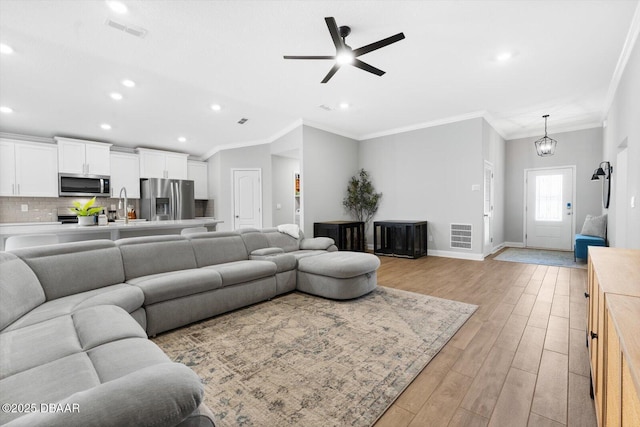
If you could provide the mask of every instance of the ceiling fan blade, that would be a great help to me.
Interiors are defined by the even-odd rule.
[[[339,34],[339,30],[336,22],[333,17],[325,17],[325,21],[330,33],[334,44],[337,51],[344,47],[343,42]]]
[[[340,65],[336,63],[330,70],[323,80],[322,79],[321,83],[327,83],[338,70],[340,67]]]
[[[333,56],[296,56],[286,55],[282,57],[285,59],[312,59],[327,60],[331,59],[335,60],[335,55]]]
[[[358,59],[354,59],[354,61],[352,65],[356,67],[374,74],[381,76],[386,73],[385,72],[362,61]]]
[[[404,33],[399,33],[389,37],[370,44],[353,50],[354,57],[357,57],[386,46],[401,40],[405,38]]]

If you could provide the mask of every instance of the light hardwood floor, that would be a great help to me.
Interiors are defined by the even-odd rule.
[[[481,262],[435,257],[427,257],[415,260],[381,257],[382,264],[378,272],[379,285],[475,304],[479,306],[475,313],[378,421],[375,427],[474,426],[596,426],[593,402],[589,395],[589,364],[585,338],[587,302],[584,296],[587,278],[586,269],[563,268],[497,261],[491,258]]]

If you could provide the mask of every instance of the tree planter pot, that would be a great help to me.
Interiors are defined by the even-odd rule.
[[[94,215],[89,215],[91,216],[78,216],[78,225],[83,226],[89,226],[94,225],[96,224]]]

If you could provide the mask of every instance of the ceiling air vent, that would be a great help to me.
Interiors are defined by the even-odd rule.
[[[240,124],[244,124],[249,120],[246,118],[242,118],[236,123]]]
[[[143,28],[129,25],[129,26],[118,22],[108,18],[105,22],[106,25],[129,34],[140,38],[144,38],[147,34],[147,30]]]
[[[451,228],[450,234],[451,242],[450,244],[451,248],[464,249],[472,249],[472,224],[450,224]]]
[[[326,111],[332,111],[332,109],[328,106],[323,104],[318,107]]]

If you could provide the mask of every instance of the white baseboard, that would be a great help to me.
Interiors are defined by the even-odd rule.
[[[499,251],[505,247],[505,243],[502,243],[497,246],[494,247],[491,253],[491,255],[492,255]]]
[[[428,250],[428,255],[431,256],[452,258],[469,260],[480,261],[484,260],[484,256],[482,254],[470,253],[466,253],[450,251],[436,250]]]
[[[525,247],[523,242],[505,242],[504,245],[504,247],[523,248]]]

